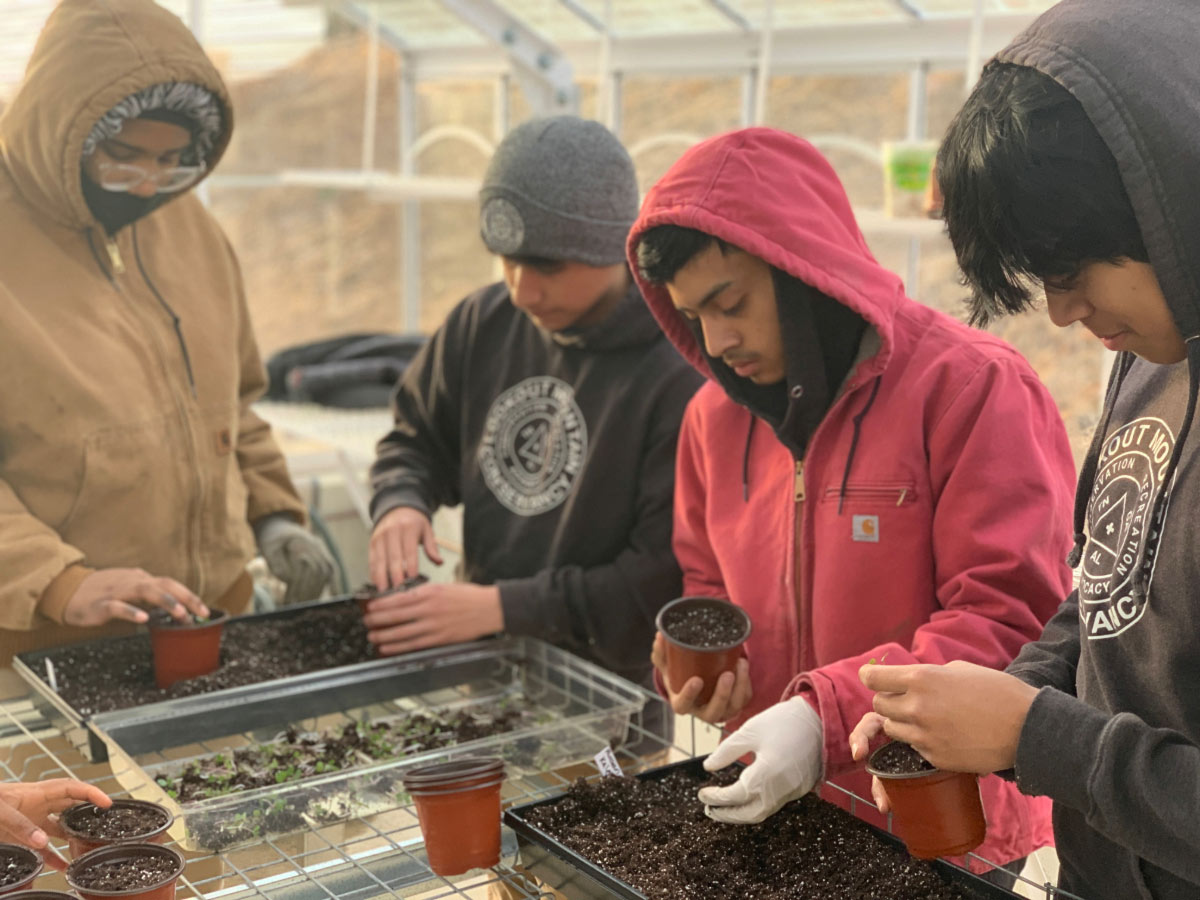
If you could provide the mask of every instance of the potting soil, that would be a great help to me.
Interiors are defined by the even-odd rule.
[[[159,885],[176,869],[177,864],[172,858],[157,856],[148,856],[98,863],[73,873],[73,880],[81,889],[101,891],[122,891]]]
[[[747,826],[723,824],[707,818],[695,793],[705,782],[684,772],[674,772],[657,781],[620,777],[575,781],[561,801],[531,810],[527,820],[594,864],[654,900],[679,900],[683,898],[752,897],[756,900],[883,900],[975,900],[974,895],[943,880],[930,864],[915,859],[879,839],[870,828],[847,813],[811,795],[792,802],[762,824]],[[717,779],[728,784],[736,774]]]
[[[701,606],[669,610],[664,614],[663,627],[670,636],[681,643],[696,647],[717,647],[730,645],[742,639],[745,633],[745,622],[731,604],[729,609],[713,606]]]

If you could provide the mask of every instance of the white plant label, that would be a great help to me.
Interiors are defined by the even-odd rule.
[[[622,776],[623,772],[611,747],[605,746],[603,750],[594,756],[594,762],[602,775],[609,776]]]

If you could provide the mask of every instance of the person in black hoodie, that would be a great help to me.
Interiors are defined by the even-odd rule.
[[[638,211],[638,188],[631,158],[615,137],[600,124],[567,115],[525,122],[502,140],[487,170],[480,196],[482,240],[503,262],[504,278],[460,302],[406,371],[393,396],[395,427],[379,444],[372,479],[370,570],[374,586],[382,591],[417,574],[419,547],[435,564],[441,562],[429,517],[440,506],[463,505],[463,582],[427,585],[373,601],[365,619],[371,640],[387,655],[504,632],[541,638],[639,683],[650,684],[649,653],[658,609],[679,594],[681,577],[670,547],[676,439],[683,411],[701,380],[657,328],[624,263],[624,242]]]
[[[1012,769],[1022,791],[1052,797],[1061,889],[1088,900],[1194,900],[1200,896],[1200,638],[1195,628],[1195,585],[1200,582],[1200,549],[1195,512],[1200,506],[1200,455],[1193,421],[1200,378],[1200,198],[1194,175],[1200,167],[1200,67],[1195,65],[1200,6],[1192,0],[1063,0],[992,61],[944,140],[937,164],[949,233],[973,295],[976,320],[1024,309],[1034,302],[1028,279],[1043,282],[1050,318],[1060,327],[1078,322],[1117,352],[1101,419],[1081,472],[1075,507],[1075,546],[1068,563],[1079,568],[1078,585],[1037,641],[1025,647],[1004,674],[954,662],[944,667],[864,666],[860,678],[877,693],[874,708],[850,738],[859,759],[879,729],[912,744],[938,768],[982,772]]]

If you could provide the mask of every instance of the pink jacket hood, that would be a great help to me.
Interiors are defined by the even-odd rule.
[[[628,239],[629,260],[641,289],[657,321],[677,348],[703,375],[712,376],[708,360],[662,286],[647,284],[638,273],[635,251],[642,235],[653,227],[669,224],[697,229],[728,242],[790,274],[853,310],[867,321],[880,337],[880,350],[859,374],[870,377],[885,368],[892,352],[893,318],[896,308],[907,301],[901,280],[876,262],[856,222],[849,200],[834,170],[816,148],[797,136],[769,128],[751,128],[711,138],[688,150],[647,195]]]

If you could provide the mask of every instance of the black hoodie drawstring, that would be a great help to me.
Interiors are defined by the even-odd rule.
[[[853,417],[853,432],[851,445],[848,454],[839,491],[838,516],[842,514],[845,496],[850,473],[860,436],[862,422],[874,403],[881,384],[881,376],[874,380],[870,394],[865,404],[859,413]]]
[[[1180,431],[1152,507],[1149,522],[1150,531],[1145,546],[1149,548],[1156,535],[1156,529],[1160,537],[1164,524],[1166,509],[1174,476],[1188,436],[1197,406],[1197,396],[1200,391],[1200,335],[1195,335],[1186,339],[1187,355],[1189,371],[1189,389],[1187,405]],[[1146,580],[1144,556],[1135,567],[1132,574],[1131,595],[1136,603],[1144,600],[1146,592]]]
[[[749,418],[749,426],[747,432],[744,451],[742,471],[742,478],[743,498],[744,502],[748,502],[749,491],[748,484],[749,463],[752,440],[755,424],[755,415],[750,411]]]
[[[1107,427],[1111,417],[1117,393],[1134,359],[1133,353],[1122,352],[1110,372],[1101,419],[1097,426],[1081,469],[1074,501],[1073,522],[1073,547],[1065,561],[1072,570],[1080,564],[1087,541],[1085,530],[1087,508],[1089,504],[1100,457],[1106,438]]]

